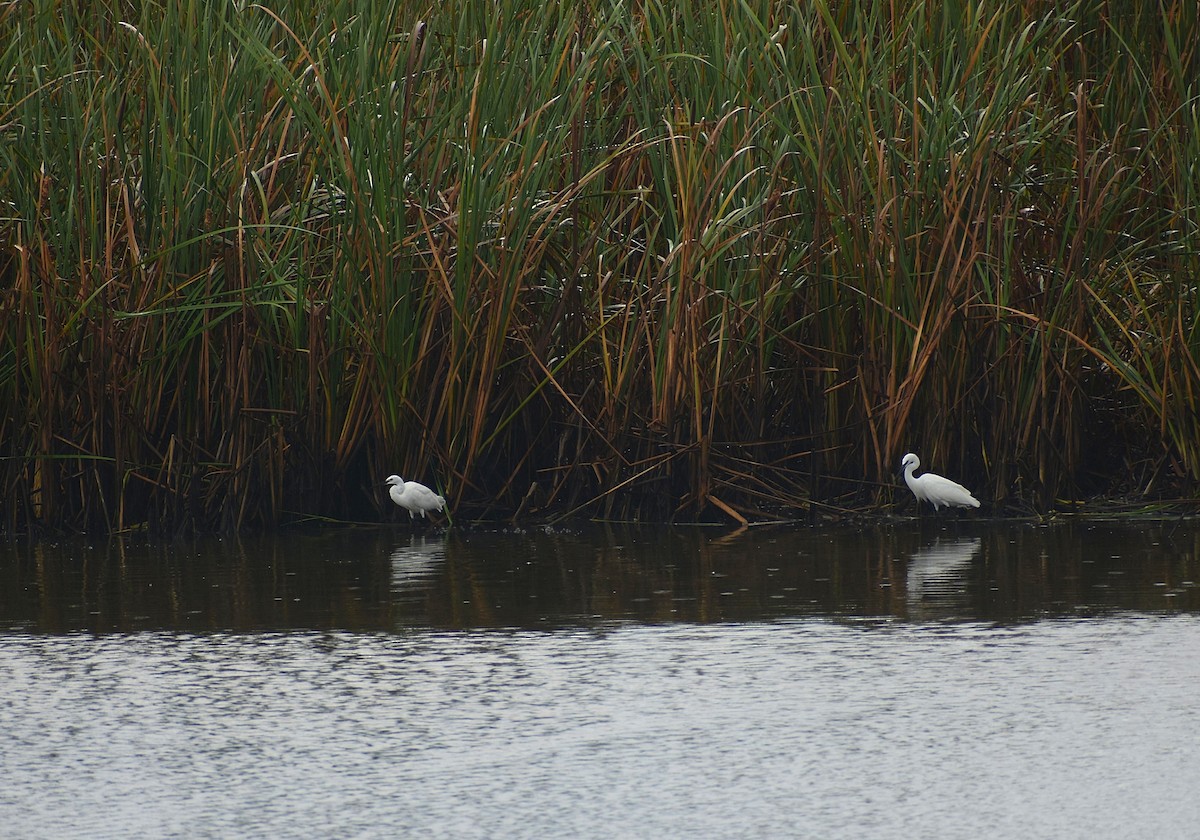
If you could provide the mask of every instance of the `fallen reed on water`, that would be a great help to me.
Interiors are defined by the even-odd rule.
[[[621,518],[755,517],[871,507],[889,501],[900,456],[909,449],[968,483],[992,510],[1041,510],[1096,494],[1168,497],[1195,490],[1200,476],[1200,328],[1197,324],[1200,241],[1200,40],[1195,3],[802,3],[446,2],[428,6],[379,0],[286,3],[43,3],[0,9],[5,74],[0,102],[0,528],[241,528],[310,515],[376,520],[387,503],[379,483],[392,471],[427,482],[471,516],[582,515]]]

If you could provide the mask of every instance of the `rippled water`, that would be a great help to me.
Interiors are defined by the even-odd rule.
[[[0,826],[11,837],[1191,837],[1200,816],[1200,588],[1196,586],[1200,532],[1188,523],[1149,526],[1027,527],[720,533],[694,530],[408,536],[402,532],[326,533],[245,542],[0,544],[0,774]]]

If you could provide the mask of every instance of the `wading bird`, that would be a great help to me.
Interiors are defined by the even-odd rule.
[[[979,507],[980,503],[968,490],[961,485],[944,477],[928,472],[918,477],[914,477],[913,472],[921,466],[917,454],[907,453],[902,460],[905,482],[918,500],[930,502],[937,511],[941,506],[952,507]]]
[[[417,512],[424,518],[427,512],[443,510],[445,503],[444,497],[435,493],[431,489],[420,483],[411,481],[405,481],[399,476],[394,474],[387,477],[384,484],[390,487],[389,496],[396,504],[410,513],[410,519],[414,519]]]

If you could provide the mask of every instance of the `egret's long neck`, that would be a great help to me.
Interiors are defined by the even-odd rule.
[[[914,472],[917,467],[916,462],[909,462],[905,469],[904,476],[906,483],[911,489],[914,481]]]

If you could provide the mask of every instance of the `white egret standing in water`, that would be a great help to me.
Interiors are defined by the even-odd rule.
[[[917,454],[907,453],[902,460],[905,482],[918,500],[930,502],[937,511],[941,506],[952,507],[980,507],[980,502],[963,486],[945,477],[928,472],[918,477],[914,477],[913,473],[921,465]]]
[[[443,510],[445,503],[444,497],[435,493],[429,488],[422,484],[412,481],[405,481],[398,475],[393,475],[387,477],[385,484],[390,487],[389,496],[396,504],[409,512],[412,520],[418,512],[424,518],[427,512]]]

